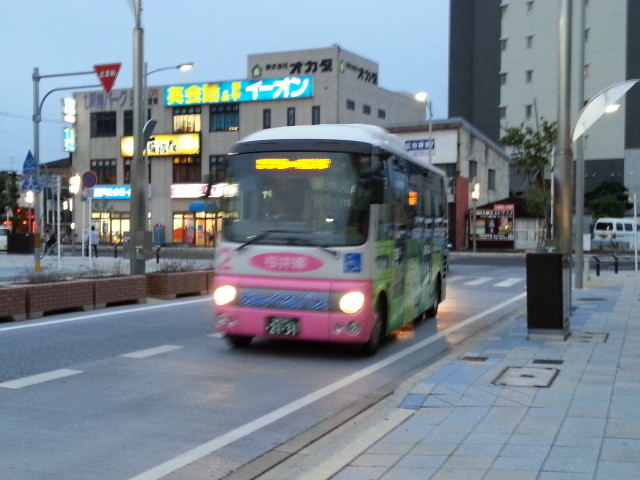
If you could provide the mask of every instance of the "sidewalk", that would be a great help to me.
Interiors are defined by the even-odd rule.
[[[414,378],[392,408],[379,417],[378,424],[352,442],[348,451],[326,461],[304,477],[338,480],[606,480],[638,478],[640,465],[640,276],[632,272],[603,272],[601,277],[593,277],[583,290],[573,290],[571,328],[572,336],[566,341],[527,341],[526,317],[521,316],[486,336],[467,350],[461,349],[430,367]]]

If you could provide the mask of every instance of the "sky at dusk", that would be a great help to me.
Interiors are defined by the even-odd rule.
[[[379,86],[388,90],[409,92],[428,91],[432,101],[434,118],[447,117],[448,90],[449,0],[245,0],[241,1],[199,0],[143,0],[142,24],[144,31],[144,55],[149,71],[191,61],[196,65],[191,72],[163,71],[149,76],[149,85],[238,80],[246,78],[247,55],[254,54],[320,48],[338,44],[345,49],[379,64]],[[4,67],[0,80],[0,170],[22,171],[22,165],[29,150],[33,151],[33,71],[36,66],[41,76],[65,73],[90,72],[96,64],[123,63],[114,88],[131,88],[133,83],[132,58],[134,18],[132,0],[0,0],[0,8],[3,24],[0,34],[0,58]],[[43,103],[40,130],[40,162],[46,162],[66,157],[62,147],[62,131],[67,124],[62,121],[61,99],[72,93],[74,89],[52,92]],[[98,84],[96,75],[90,74],[55,78],[43,78],[40,82],[40,101],[50,90]]]

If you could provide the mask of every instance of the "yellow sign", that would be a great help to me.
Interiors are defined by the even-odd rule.
[[[258,170],[285,170],[289,169],[300,170],[322,170],[330,168],[331,160],[322,158],[314,159],[297,159],[293,160],[284,158],[269,158],[265,159],[256,159],[255,164],[255,168]]]
[[[198,133],[190,133],[186,134],[177,134],[153,135],[148,142],[146,151],[142,153],[151,156],[163,156],[192,155],[200,153],[200,137]],[[133,136],[121,137],[121,157],[133,157]]]

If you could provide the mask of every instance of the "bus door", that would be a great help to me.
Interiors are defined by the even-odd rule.
[[[398,327],[404,323],[405,311],[406,269],[406,255],[408,218],[406,205],[407,191],[407,182],[406,165],[404,161],[396,158],[392,163],[392,176],[391,215],[393,246],[393,260],[389,328],[393,329]]]
[[[425,209],[428,205],[428,199],[425,193],[425,176],[422,169],[410,163],[408,167],[407,192],[405,196],[406,228],[405,250],[404,311],[403,317],[405,323],[412,321],[421,311],[422,304],[425,300],[424,295],[430,262],[430,253],[428,249],[430,238],[426,238],[429,233],[427,223],[428,219],[425,213]]]

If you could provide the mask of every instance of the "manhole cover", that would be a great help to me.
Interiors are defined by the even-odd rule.
[[[506,367],[501,373],[492,383],[498,386],[531,387],[549,387],[559,373],[559,369],[549,368],[515,367]]]
[[[471,356],[466,355],[459,357],[461,361],[479,362],[484,362],[489,359],[487,358],[489,357],[479,356]]]
[[[563,364],[563,360],[543,359],[535,359],[531,362],[534,364],[540,364],[555,365],[559,365]]]

